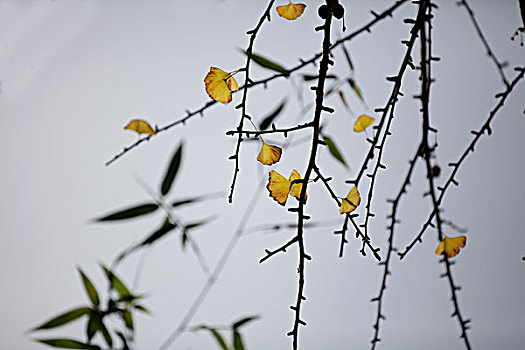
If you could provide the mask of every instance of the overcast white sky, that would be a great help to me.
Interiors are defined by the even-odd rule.
[[[170,156],[181,140],[185,142],[184,160],[170,199],[229,190],[234,164],[226,159],[234,152],[234,140],[224,134],[238,124],[239,111],[234,109],[240,95],[229,106],[216,105],[200,117],[160,135],[107,168],[103,164],[126,145],[136,140],[136,135],[121,130],[131,118],[141,117],[161,126],[185,115],[185,109],[195,110],[208,101],[202,81],[211,65],[231,71],[245,65],[239,49],[248,46],[245,32],[255,25],[267,2],[252,0],[107,1],[93,0],[0,0],[0,152],[3,165],[0,184],[2,207],[0,214],[0,340],[2,349],[44,349],[23,332],[58,313],[87,302],[76,268],[80,265],[102,291],[106,283],[97,263],[109,264],[121,250],[151,232],[163,219],[161,215],[119,224],[92,224],[94,217],[150,199],[137,178],[157,189]],[[520,83],[492,124],[493,136],[484,137],[456,176],[461,186],[451,188],[444,201],[445,217],[468,229],[467,247],[455,258],[454,275],[462,289],[459,295],[462,312],[473,321],[469,336],[475,349],[516,349],[525,346],[525,275],[523,222],[525,125],[525,84]],[[337,209],[320,184],[309,186],[308,211],[316,221],[331,225],[306,231],[306,247],[313,260],[308,264],[303,317],[309,324],[300,331],[301,350],[368,348],[376,306],[368,301],[378,293],[382,270],[371,257],[359,255],[360,242],[351,239],[342,258],[338,258],[339,238],[332,233],[343,225]],[[293,316],[289,306],[296,301],[296,248],[259,265],[265,249],[277,248],[295,233],[284,230],[277,233],[256,232],[241,239],[215,287],[191,324],[224,325],[246,315],[260,314],[262,319],[244,328],[248,349],[289,349]],[[471,140],[470,130],[479,128],[497,102],[493,95],[504,90],[501,80],[474,31],[465,10],[447,1],[435,12],[434,53],[443,59],[432,67],[437,80],[432,89],[431,115],[439,133],[438,160],[446,180],[448,163],[457,160]],[[449,317],[453,311],[447,281],[438,278],[443,270],[435,254],[436,232],[430,231],[405,260],[394,259],[384,303],[386,320],[381,327],[382,349],[463,349],[456,320]],[[325,174],[334,177],[334,190],[342,197],[349,191],[344,181],[354,176],[367,148],[365,136],[350,131],[356,116],[384,106],[392,85],[383,78],[397,72],[410,27],[401,20],[415,14],[415,7],[408,3],[390,19],[349,43],[357,80],[370,108],[364,107],[347,88],[345,92],[354,114],[347,112],[335,96],[327,102],[336,109],[324,132],[334,138],[351,167],[348,172],[323,150],[318,160]],[[180,250],[180,237],[168,237],[148,253],[137,292],[149,295],[145,303],[154,314],[137,318],[136,349],[156,349],[174,329],[206,280],[193,253]],[[255,190],[263,192],[249,224],[295,222],[295,215],[275,203],[259,184],[269,169],[255,161],[260,146],[245,142],[241,154],[241,170],[233,205],[220,198],[177,213],[188,223],[217,214],[215,222],[193,233],[210,266],[215,265]],[[407,73],[403,90],[407,97],[400,102],[384,162],[389,168],[379,176],[371,233],[374,244],[386,249],[386,217],[391,209],[384,201],[396,195],[420,136],[419,105],[409,97],[419,92],[416,72]],[[265,23],[255,45],[255,50],[289,67],[319,51],[322,36],[312,28],[320,23],[316,13],[321,1],[308,1],[305,13],[295,24],[278,18],[274,9],[271,23]],[[493,50],[510,65],[505,71],[509,80],[516,75],[512,68],[525,63],[525,49],[509,39],[521,22],[517,1],[469,1]],[[299,110],[292,84],[284,79],[250,91],[248,112],[258,121],[285,98],[290,101],[277,126],[293,126]],[[402,248],[414,237],[429,213],[425,176],[421,165],[415,172],[411,194],[403,200],[396,246]],[[370,20],[369,9],[380,12],[392,2],[378,1],[343,1],[349,33]],[[294,167],[304,175],[309,148],[305,146],[284,151],[282,160],[271,168],[287,176]],[[217,349],[207,333],[185,333],[172,349]],[[140,254],[129,258],[117,272],[131,285]],[[80,323],[38,336],[85,336]],[[335,53],[335,72],[342,76],[349,72],[340,51]],[[263,78],[270,73],[255,66],[252,77]],[[281,145],[286,141],[279,135],[267,139]],[[304,84],[305,102],[311,101],[312,93]],[[334,39],[340,32],[340,22],[335,22]],[[315,67],[308,67],[304,73],[315,74]],[[299,75],[293,81],[301,87]]]

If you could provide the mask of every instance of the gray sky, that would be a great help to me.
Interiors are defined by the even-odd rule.
[[[150,199],[136,179],[157,190],[170,155],[181,140],[185,142],[184,161],[169,199],[229,190],[234,163],[226,159],[234,152],[234,139],[224,134],[238,124],[240,94],[235,95],[233,104],[212,106],[205,114],[154,138],[107,168],[103,164],[137,136],[121,129],[136,116],[162,126],[207,103],[203,80],[211,65],[230,71],[245,65],[245,57],[238,51],[249,43],[245,32],[255,25],[267,2],[251,0],[138,1],[50,0],[0,0],[0,78],[1,158],[4,164],[0,184],[3,208],[0,214],[0,276],[2,281],[0,327],[1,346],[10,349],[44,349],[23,332],[61,312],[88,302],[75,267],[80,266],[103,291],[106,283],[97,263],[109,264],[122,249],[146,236],[163,221],[161,215],[119,224],[92,224],[92,218]],[[444,200],[444,217],[469,230],[467,245],[455,259],[454,277],[462,289],[459,293],[461,311],[473,321],[469,336],[475,349],[516,349],[524,346],[525,239],[523,233],[524,107],[525,86],[522,81],[492,123],[493,136],[483,138],[457,174],[460,186],[451,188]],[[308,210],[314,220],[331,225],[306,231],[306,248],[314,260],[307,264],[303,318],[309,324],[300,331],[301,350],[368,348],[376,306],[368,301],[377,295],[382,271],[370,255],[364,258],[359,254],[360,243],[351,238],[343,258],[338,258],[339,238],[332,233],[343,225],[337,209],[320,184],[310,184]],[[293,315],[288,306],[295,303],[297,283],[295,247],[259,265],[265,249],[274,249],[294,235],[286,230],[275,233],[256,232],[242,238],[212,292],[191,324],[225,325],[245,315],[260,314],[262,319],[244,328],[248,349],[289,349]],[[443,171],[439,184],[448,177],[447,163],[457,160],[472,139],[471,130],[480,128],[497,102],[493,95],[504,90],[501,80],[474,31],[465,10],[451,2],[442,2],[435,14],[434,51],[442,60],[432,66],[437,82],[432,86],[431,123],[438,129],[438,161]],[[436,232],[428,231],[419,245],[403,260],[394,259],[386,295],[380,349],[462,349],[457,321],[449,317],[453,311],[447,282],[438,278],[443,270],[435,254]],[[416,13],[410,3],[391,18],[349,43],[357,81],[370,107],[365,107],[346,88],[345,92],[354,114],[347,112],[335,95],[326,102],[337,110],[324,131],[337,142],[351,169],[346,171],[324,149],[317,158],[325,174],[334,177],[333,188],[342,197],[350,189],[343,181],[354,176],[367,148],[366,136],[350,131],[356,116],[384,106],[392,85],[383,78],[397,72],[410,27],[401,20]],[[263,191],[249,225],[294,222],[296,216],[275,203],[258,184],[271,168],[287,176],[294,168],[304,175],[309,146],[284,149],[282,161],[268,169],[255,161],[260,144],[245,142],[241,152],[239,177],[233,205],[220,198],[177,212],[187,223],[217,214],[215,222],[193,233],[210,266],[218,261],[254,191]],[[156,349],[176,326],[206,280],[193,253],[180,248],[180,237],[165,238],[148,253],[137,291],[149,295],[145,303],[154,314],[137,318],[137,349]],[[417,72],[408,72],[402,89],[406,96],[399,104],[384,160],[388,171],[380,173],[373,207],[377,215],[371,224],[372,241],[385,252],[387,235],[385,218],[391,210],[384,200],[396,195],[420,136],[419,105],[409,97],[418,93]],[[307,1],[306,13],[296,22],[283,21],[273,10],[271,23],[264,23],[254,50],[289,67],[319,51],[322,36],[311,28],[319,24],[316,12],[321,1]],[[509,38],[521,23],[517,1],[469,1],[494,52],[510,66],[504,70],[510,80],[516,75],[512,68],[525,63],[525,49]],[[292,83],[283,79],[249,91],[248,113],[259,121],[285,98],[290,101],[276,125],[284,127],[295,124],[300,108]],[[401,249],[413,239],[430,211],[422,163],[416,170],[409,196],[403,199],[396,245]],[[349,33],[370,20],[369,10],[382,11],[391,1],[343,1]],[[217,349],[207,333],[185,333],[172,348],[177,349]],[[117,271],[131,285],[140,256],[131,256]],[[38,336],[84,336],[82,322]],[[342,77],[349,71],[339,50],[334,71]],[[314,95],[297,75],[294,84],[302,87],[306,104]],[[253,78],[267,77],[268,72],[254,66]],[[286,141],[278,134],[266,140],[281,145]],[[335,22],[334,39],[340,32],[340,22]],[[309,66],[303,73],[315,74],[315,67]],[[313,117],[310,110],[302,120]]]

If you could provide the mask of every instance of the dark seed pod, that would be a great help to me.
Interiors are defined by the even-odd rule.
[[[321,5],[318,10],[318,15],[323,19],[327,19],[330,15],[330,11],[327,5]]]
[[[339,1],[337,0],[326,0],[326,2],[329,8],[332,9],[336,7],[338,4],[339,6]]]
[[[337,4],[333,9],[332,12],[335,18],[340,19],[344,16],[344,9],[342,5],[341,4]]]

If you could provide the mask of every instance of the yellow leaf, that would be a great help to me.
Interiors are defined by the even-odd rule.
[[[279,15],[284,18],[290,20],[294,20],[301,16],[306,6],[305,4],[294,4],[290,1],[288,5],[285,5],[277,6],[276,9]]]
[[[257,158],[258,161],[265,165],[271,165],[279,161],[281,156],[282,151],[279,147],[266,144],[263,140],[262,143],[262,147],[259,154]]]
[[[375,120],[376,119],[367,115],[363,114],[357,119],[354,125],[354,131],[357,132],[361,132],[371,125],[372,125]]]
[[[132,130],[138,133],[139,135],[144,133],[145,134],[152,135],[156,134],[156,132],[149,124],[149,123],[143,120],[139,119],[135,119],[131,121],[123,128],[125,129]]]
[[[460,252],[460,248],[465,247],[466,243],[466,236],[450,237],[446,236],[440,243],[436,249],[435,254],[440,255],[446,253],[447,257],[451,258],[455,256]]]
[[[271,197],[275,199],[278,203],[284,206],[287,200],[288,195],[290,191],[291,182],[284,177],[275,171],[273,170],[269,172],[269,181],[267,187],[269,191]]]
[[[298,199],[299,200],[300,199],[300,195],[302,188],[303,184],[301,183],[295,183],[291,185],[290,191],[290,195]],[[297,170],[294,169],[291,174],[289,179],[290,183],[294,180],[300,180],[301,178]],[[307,199],[307,195],[305,192],[305,200]]]
[[[216,67],[211,67],[209,72],[204,79],[206,91],[211,98],[217,101],[225,104],[231,102],[232,98],[231,91],[238,91],[238,85],[236,81],[233,77],[231,73],[228,73]]]
[[[360,194],[355,185],[351,188],[351,189],[346,197],[342,201],[342,203],[340,209],[340,214],[353,212],[359,204],[360,202]]]

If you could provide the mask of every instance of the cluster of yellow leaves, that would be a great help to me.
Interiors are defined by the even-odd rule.
[[[141,119],[135,119],[131,121],[123,128],[126,130],[131,130],[136,132],[140,135],[141,134],[145,134],[152,135],[156,134],[156,131],[151,127],[149,123]]]
[[[269,191],[269,195],[276,200],[279,204],[284,206],[286,203],[289,194],[299,200],[302,187],[302,183],[291,183],[295,180],[300,180],[301,178],[297,170],[294,169],[288,180],[283,176],[275,171],[270,171],[269,176],[269,181],[267,187]],[[305,193],[305,201],[307,197]]]
[[[365,114],[364,114],[360,116],[359,116],[354,125],[354,131],[357,132],[362,132],[368,127],[374,123],[375,120],[376,119]]]
[[[459,253],[461,248],[465,247],[466,243],[466,236],[450,237],[446,236],[440,243],[436,249],[435,254],[440,255],[444,253],[450,258],[454,257]]]
[[[349,213],[355,210],[356,208],[360,203],[360,194],[355,185],[354,185],[349,192],[346,197],[342,201],[340,209],[340,214],[347,213]]]
[[[285,5],[277,6],[276,9],[279,15],[284,18],[288,20],[294,20],[301,16],[306,6],[305,4],[295,4],[290,1],[289,0],[289,4]]]
[[[238,85],[236,81],[233,77],[233,73],[228,73],[216,67],[211,67],[209,72],[204,79],[206,91],[211,98],[219,102],[226,104],[232,101],[232,96],[231,92],[238,90]]]
[[[258,161],[265,165],[271,165],[279,161],[282,153],[282,149],[279,147],[271,145],[266,144],[261,137],[262,145],[262,146],[259,154],[257,158]]]

